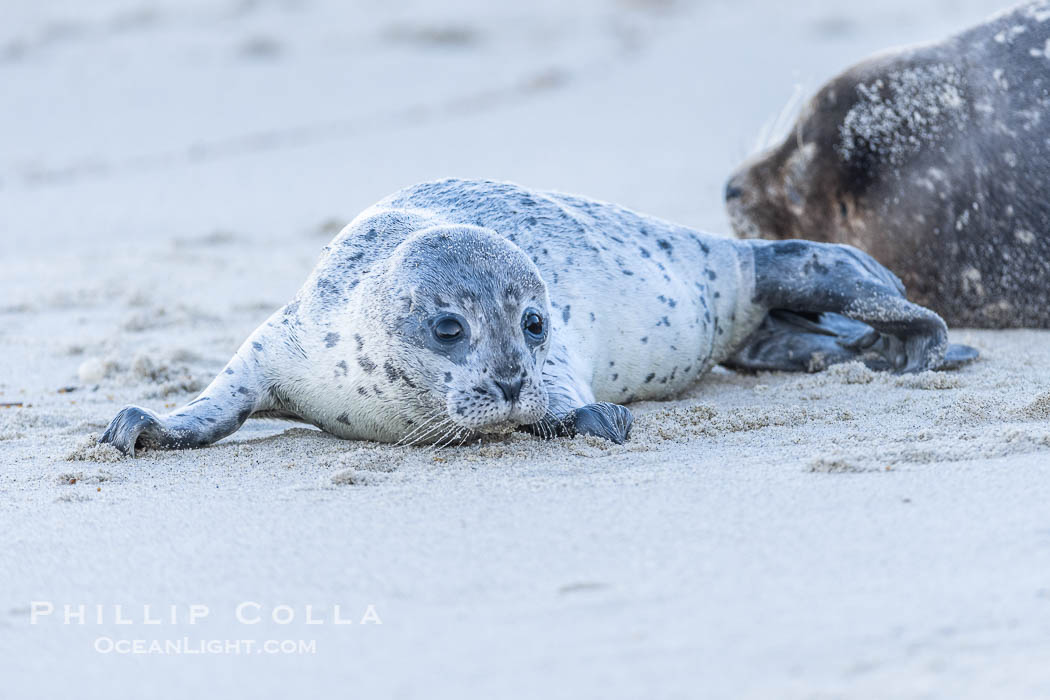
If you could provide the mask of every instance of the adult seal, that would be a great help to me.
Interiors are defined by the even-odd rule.
[[[624,402],[673,396],[719,362],[746,369],[809,370],[856,358],[877,369],[916,371],[956,364],[976,355],[971,349],[948,345],[946,325],[935,313],[906,301],[899,281],[870,257],[850,247],[798,241],[776,242],[742,241],[715,237],[593,200],[488,181],[445,180],[409,187],[364,211],[325,248],[320,261],[295,298],[257,329],[202,394],[188,405],[163,416],[135,406],[122,409],[100,439],[129,454],[139,447],[178,449],[206,445],[234,432],[249,416],[276,416],[304,420],[340,437],[388,442],[450,444],[520,428],[544,437],[584,433],[623,442],[633,421]]]
[[[725,193],[730,220],[739,235],[772,238],[799,238],[851,244],[872,255],[903,278],[912,300],[938,311],[950,324],[979,327],[1050,326],[1050,166],[1050,5],[1037,1],[1017,7],[942,42],[883,53],[854,66],[824,85],[806,106],[784,142],[747,163],[729,179]]]

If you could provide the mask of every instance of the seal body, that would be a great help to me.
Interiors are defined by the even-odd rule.
[[[860,63],[824,85],[805,108],[784,142],[745,164],[726,184],[727,211],[737,234],[750,237],[795,238],[850,244],[866,251],[903,278],[912,299],[937,311],[951,324],[983,327],[1050,326],[1050,197],[1050,2],[1033,2],[1001,14],[946,41],[887,52]]]
[[[125,408],[101,438],[132,454],[137,446],[175,448],[205,445],[233,432],[250,415],[287,417],[306,421],[341,437],[404,443],[447,443],[521,428],[545,437],[583,432],[622,442],[630,432],[631,414],[621,403],[674,396],[718,362],[743,368],[804,370],[856,358],[883,369],[920,370],[959,360],[958,351],[948,348],[944,323],[935,314],[904,300],[899,280],[869,257],[852,248],[797,241],[775,243],[718,238],[598,201],[488,181],[446,180],[408,187],[362,213],[329,244],[297,296],[257,329],[208,388],[189,405],[163,416],[138,407]]]

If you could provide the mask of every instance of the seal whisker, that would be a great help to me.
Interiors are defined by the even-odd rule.
[[[764,123],[757,136],[751,154],[762,152],[768,149],[784,138],[791,122],[799,113],[806,92],[805,87],[802,83],[795,83],[791,94],[778,112]]]
[[[562,422],[549,408],[544,416],[538,424],[540,427],[542,438],[546,440],[551,440],[558,437],[559,431]]]
[[[450,420],[442,411],[428,419],[428,420],[410,435],[403,438],[405,446],[413,446],[425,440],[444,427]]]
[[[423,434],[418,436],[407,445],[411,447],[421,444],[425,441],[429,441],[431,446],[445,434],[454,423],[448,418],[439,422]],[[440,436],[435,439],[435,435]]]
[[[462,434],[463,430],[461,428],[455,427],[448,432],[444,438],[436,443],[436,449],[443,449],[449,447],[454,440]]]
[[[403,445],[419,432],[429,425],[435,420],[441,417],[444,411],[436,410],[431,414],[423,419],[424,420],[413,429],[406,433],[395,445],[399,446]]]
[[[424,454],[429,456],[437,451],[441,446],[441,442],[447,438],[450,434],[454,434],[458,432],[458,427],[450,420],[442,425],[443,432],[441,432],[437,438],[433,440],[431,444],[424,449]]]
[[[444,412],[440,410],[434,410],[429,413],[424,415],[422,419],[420,419],[418,423],[402,437],[402,440],[406,439],[425,427],[434,420],[441,417]]]

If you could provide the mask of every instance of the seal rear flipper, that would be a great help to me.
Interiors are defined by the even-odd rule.
[[[857,359],[869,339],[869,334],[865,332],[859,335],[839,334],[833,324],[821,325],[821,314],[812,317],[778,309],[770,312],[759,327],[747,340],[742,348],[722,365],[733,369],[752,371],[780,371],[813,372],[820,371],[828,366]],[[851,322],[875,334],[877,342],[879,334],[869,327],[857,322]]]
[[[971,363],[977,360],[980,354],[978,350],[970,346],[958,344],[950,344],[946,353],[944,360],[937,370],[954,370]]]
[[[134,457],[137,449],[183,449],[199,447],[210,444],[235,432],[252,413],[268,411],[277,408],[272,393],[264,389],[259,380],[260,372],[257,363],[245,349],[249,347],[250,339],[200,395],[184,407],[163,415],[135,406],[129,406],[121,410],[111,422],[99,440],[99,444],[110,443],[124,454]]]
[[[734,356],[721,364],[733,369],[752,371],[781,371],[818,372],[831,365],[858,360],[873,370],[880,371],[900,370],[906,362],[906,351],[901,340],[895,336],[883,334],[866,324],[836,313],[802,314],[775,308]],[[975,349],[960,345],[950,345],[943,362],[934,369],[956,369],[974,360],[979,355]]]
[[[907,301],[900,280],[870,256],[850,246],[795,240],[782,241],[741,241],[742,246],[753,254],[755,286],[752,302],[768,311],[785,310],[813,318],[818,314],[831,314],[867,325],[880,335],[873,342],[882,342],[878,351],[887,364],[885,368],[900,372],[917,372],[942,367],[948,350],[947,326],[935,312]],[[837,333],[843,321],[822,318],[821,325]],[[818,344],[828,343],[811,338]]]

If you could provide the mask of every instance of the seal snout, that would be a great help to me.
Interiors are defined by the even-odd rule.
[[[744,191],[737,177],[732,177],[726,184],[724,192],[724,197],[727,202],[738,199],[742,196]]]
[[[457,379],[446,394],[446,404],[449,417],[454,423],[462,428],[483,433],[502,433],[522,425],[532,424],[542,418],[548,407],[548,396],[541,383],[519,367],[516,374],[500,373],[482,365],[482,371],[472,377],[468,375]]]
[[[509,403],[514,403],[519,399],[523,382],[520,377],[512,380],[493,380],[505,400]]]

